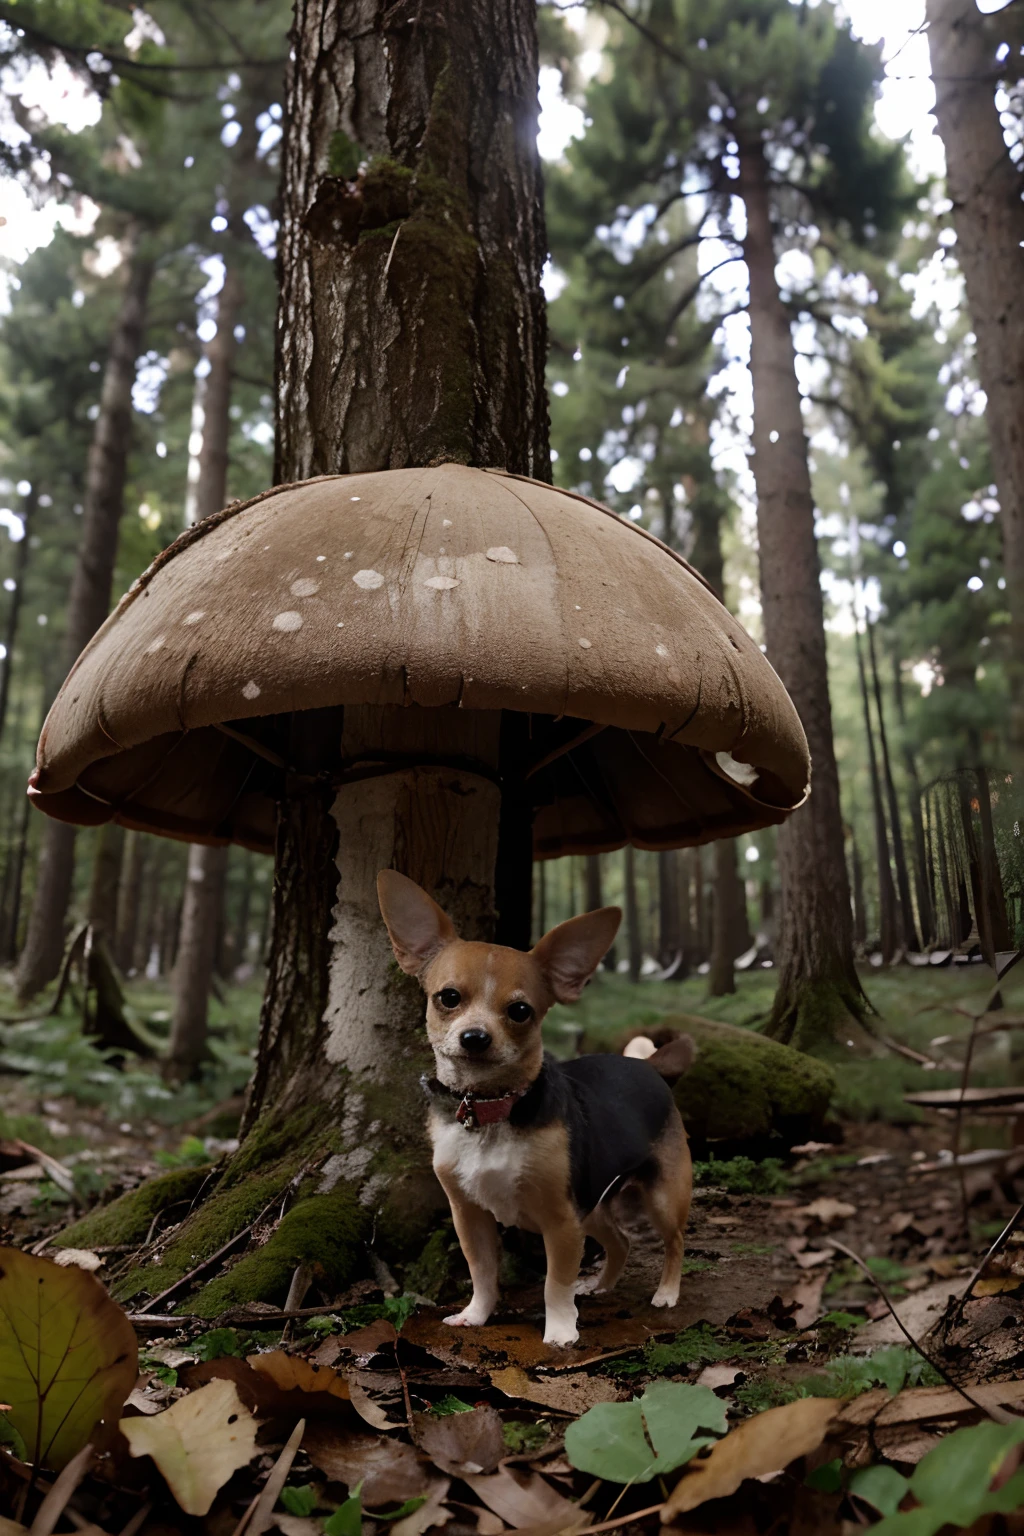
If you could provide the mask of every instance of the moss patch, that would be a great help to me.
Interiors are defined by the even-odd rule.
[[[675,1098],[690,1135],[700,1141],[715,1140],[740,1141],[776,1134],[790,1141],[804,1140],[821,1126],[836,1086],[834,1074],[826,1064],[748,1030],[686,1014],[666,1017],[661,1024],[692,1035],[698,1046],[696,1061],[675,1086]]]
[[[263,1247],[243,1257],[226,1272],[212,1281],[186,1304],[186,1310],[203,1318],[213,1318],[229,1308],[255,1299],[283,1303],[294,1271],[299,1264],[310,1265],[315,1280],[322,1286],[337,1289],[347,1284],[360,1258],[370,1216],[359,1204],[354,1191],[346,1186],[325,1195],[314,1195],[295,1204]]]
[[[115,1244],[140,1244],[146,1239],[155,1216],[172,1205],[194,1199],[212,1171],[210,1165],[196,1168],[176,1169],[147,1181],[138,1188],[123,1195],[109,1205],[89,1214],[62,1232],[53,1240],[55,1246],[87,1248]]]

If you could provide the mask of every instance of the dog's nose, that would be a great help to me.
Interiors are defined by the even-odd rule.
[[[479,1054],[487,1050],[491,1043],[491,1037],[487,1031],[479,1028],[464,1030],[460,1036],[460,1044],[467,1053],[474,1054]]]

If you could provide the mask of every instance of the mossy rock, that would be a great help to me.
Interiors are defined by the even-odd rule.
[[[673,1015],[660,1020],[660,1031],[651,1031],[652,1038],[666,1030],[692,1035],[698,1047],[696,1060],[674,1087],[674,1095],[692,1142],[740,1142],[777,1136],[793,1145],[820,1132],[836,1085],[834,1074],[824,1062],[744,1028],[689,1015]]]
[[[193,1200],[210,1175],[213,1166],[205,1166],[173,1170],[146,1181],[136,1189],[126,1193],[107,1205],[90,1213],[53,1238],[53,1246],[83,1248],[100,1246],[144,1243],[155,1216],[171,1206]]]

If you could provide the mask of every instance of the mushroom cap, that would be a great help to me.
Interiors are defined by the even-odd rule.
[[[29,792],[37,806],[56,818],[89,826],[107,821],[178,838],[272,850],[290,712],[350,704],[444,706],[529,713],[535,857],[609,850],[626,844],[657,849],[700,843],[781,822],[806,797],[810,766],[806,740],[793,703],[759,648],[685,560],[646,531],[582,496],[517,475],[447,463],[436,467],[323,477],[275,489],[207,518],[179,537],[134,584],[76,661],[45,722]]]

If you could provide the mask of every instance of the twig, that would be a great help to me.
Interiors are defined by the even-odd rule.
[[[411,1434],[413,1429],[413,1418],[411,1402],[405,1370],[399,1358],[398,1343],[399,1342],[397,1334],[393,1346],[396,1365],[400,1376],[408,1427]]]
[[[90,1443],[80,1451],[63,1469],[43,1499],[29,1530],[29,1536],[50,1536],[66,1506],[84,1476],[93,1457],[93,1447]]]
[[[249,1235],[258,1224],[277,1203],[279,1197],[275,1195],[274,1199],[268,1203],[250,1223],[219,1248],[215,1253],[195,1267],[151,1301],[149,1305],[154,1308],[166,1301],[227,1254],[240,1240]],[[135,1320],[129,1313],[129,1320]]]
[[[957,1318],[962,1319],[964,1308],[971,1296],[975,1286],[990,1261],[1003,1247],[1024,1216],[1024,1203],[1016,1211],[1002,1231],[997,1237],[972,1275],[964,1292],[959,1299],[956,1309]]]
[[[251,1515],[245,1528],[247,1536],[263,1536],[273,1522],[276,1503],[290,1471],[301,1442],[306,1423],[305,1419],[300,1418],[270,1473]]]
[[[954,1390],[974,1407],[996,1422],[1003,1423],[1016,1422],[1016,1416],[1008,1414],[998,1407],[989,1408],[978,1402],[961,1386],[956,1382],[942,1364],[928,1353],[909,1331],[899,1316],[887,1291],[862,1258],[851,1249],[834,1238],[829,1238],[829,1245],[853,1261],[879,1293],[897,1326],[912,1347]]]
[[[262,1492],[255,1495],[246,1509],[233,1531],[232,1536],[242,1536],[246,1530],[249,1522],[262,1495]]]

